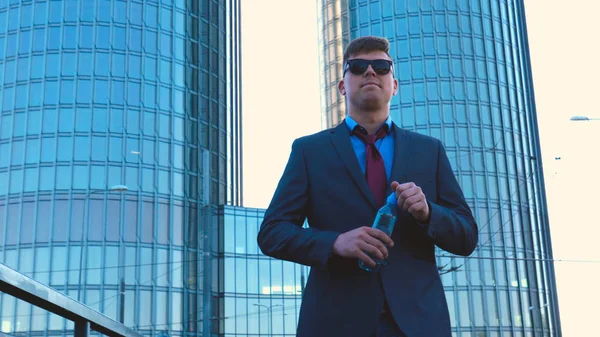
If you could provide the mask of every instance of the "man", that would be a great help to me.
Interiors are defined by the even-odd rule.
[[[389,114],[390,98],[397,93],[398,82],[394,75],[388,40],[376,37],[362,37],[351,42],[344,53],[344,75],[338,86],[340,93],[346,96],[348,117],[337,127],[294,140],[290,157],[259,231],[258,244],[265,255],[310,266],[311,270],[303,296],[297,337],[365,337],[370,336],[451,337],[448,309],[434,254],[434,245],[451,253],[467,256],[475,249],[478,239],[477,226],[454,175],[444,149],[439,140],[401,129],[392,122]],[[398,217],[391,237],[379,230],[370,227],[378,210],[392,191],[396,194]],[[359,259],[372,268],[376,264],[371,257],[380,260],[386,258],[388,263],[375,272],[368,272],[358,267]],[[301,227],[308,218],[309,229]]]

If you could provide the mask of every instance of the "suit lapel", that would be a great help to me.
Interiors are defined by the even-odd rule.
[[[348,127],[344,121],[334,128],[330,130],[330,137],[335,149],[348,170],[356,185],[374,209],[378,208],[374,197],[367,182],[364,174],[361,169],[357,158],[353,148],[352,147],[349,134]]]
[[[391,174],[387,189],[387,195],[391,194],[391,182],[396,181],[402,184],[406,182],[406,171],[410,158],[410,137],[408,133],[404,130],[400,128],[394,123],[393,124],[395,134],[394,155]]]

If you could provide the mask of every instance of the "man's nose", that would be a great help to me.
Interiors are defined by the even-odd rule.
[[[364,76],[372,76],[377,75],[377,74],[372,67],[373,66],[369,64],[364,74]]]

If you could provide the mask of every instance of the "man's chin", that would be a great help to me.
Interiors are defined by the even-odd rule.
[[[379,110],[383,108],[384,107],[388,106],[388,102],[386,102],[380,98],[378,97],[376,98],[366,98],[361,100],[358,105],[361,110],[370,111]]]
[[[358,105],[361,110],[368,111],[376,111],[381,109],[385,106],[387,106],[385,104],[378,100],[376,101],[363,101]]]

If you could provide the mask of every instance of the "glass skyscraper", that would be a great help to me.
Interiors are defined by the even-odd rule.
[[[504,336],[560,336],[561,332],[548,221],[523,0],[318,0],[322,74],[321,85],[323,91],[323,124],[330,128],[340,122],[346,115],[344,99],[337,91],[337,82],[341,79],[343,50],[350,40],[360,36],[373,35],[386,37],[390,42],[399,88],[391,103],[391,117],[401,127],[441,139],[467,199],[478,221],[480,232],[479,246],[471,258],[456,257],[438,249],[437,258],[450,309],[453,335],[459,337]]]
[[[219,230],[223,223],[218,206],[241,204],[241,112],[240,3],[236,0],[155,0],[141,1],[99,0],[31,1],[0,0],[0,262],[71,296],[146,335],[205,336],[221,334],[216,318],[221,310],[220,289]],[[69,334],[72,324],[0,293],[0,331],[6,333]]]

